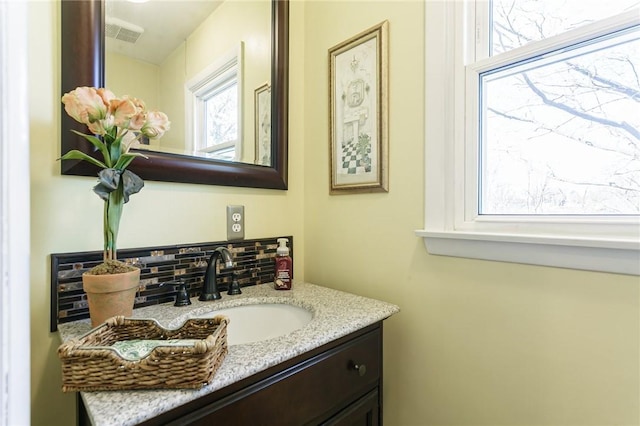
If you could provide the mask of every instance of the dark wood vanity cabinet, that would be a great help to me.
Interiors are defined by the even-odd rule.
[[[382,423],[382,321],[356,332],[214,392],[201,398],[171,410],[143,423],[145,425],[252,425],[278,426],[291,425],[378,425]]]

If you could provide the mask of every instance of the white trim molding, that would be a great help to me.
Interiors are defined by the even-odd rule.
[[[640,244],[636,242],[622,241],[617,243],[605,240],[595,240],[546,236],[526,236],[511,234],[496,234],[461,232],[439,232],[420,230],[415,233],[423,238],[427,250],[430,254],[498,261],[607,272],[635,275],[640,275]]]
[[[29,184],[29,122],[27,79],[27,2],[21,2],[0,0],[0,375],[0,426],[28,425],[30,421],[30,330],[29,287],[29,211],[30,207]]]

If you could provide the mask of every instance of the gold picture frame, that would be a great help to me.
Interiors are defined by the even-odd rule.
[[[254,94],[255,134],[255,164],[271,167],[271,88],[269,83],[265,83],[256,89]]]
[[[388,21],[385,21],[329,49],[330,125],[330,194],[362,192],[388,192]]]

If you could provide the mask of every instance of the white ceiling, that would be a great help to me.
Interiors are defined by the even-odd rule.
[[[135,25],[144,29],[143,33],[134,44],[106,37],[106,46],[107,50],[134,57],[140,60],[158,65],[190,35],[196,27],[202,23],[224,0],[192,0],[188,1],[162,0],[150,0],[144,3],[136,3],[126,0],[107,0],[105,8],[107,18],[112,17]]]

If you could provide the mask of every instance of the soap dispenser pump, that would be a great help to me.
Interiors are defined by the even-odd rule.
[[[286,238],[280,238],[276,240],[279,244],[276,250],[274,285],[275,290],[290,290],[292,286],[292,260],[289,254],[289,248],[287,247],[288,239]]]

